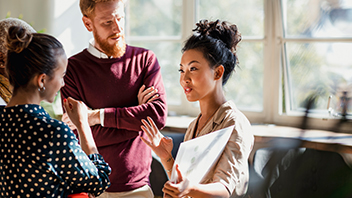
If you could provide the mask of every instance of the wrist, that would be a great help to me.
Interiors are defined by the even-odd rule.
[[[171,154],[169,157],[161,159],[161,161],[164,166],[165,171],[168,173],[170,173],[172,170],[174,162],[174,160]]]
[[[100,118],[100,110],[98,109],[96,110],[90,110],[88,114],[88,117],[89,125],[92,126],[96,125],[101,123]]]

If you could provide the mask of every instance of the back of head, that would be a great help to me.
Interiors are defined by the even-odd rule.
[[[125,0],[80,0],[80,8],[83,15],[87,17],[91,17],[93,15],[96,4],[102,2],[117,1],[121,1],[125,2]]]
[[[223,65],[225,70],[223,76],[223,85],[225,85],[235,68],[236,64],[238,64],[238,59],[236,53],[238,43],[241,41],[241,35],[237,28],[236,24],[231,24],[225,21],[216,20],[216,21],[201,20],[200,22],[196,24],[197,27],[193,31],[195,32],[186,42],[182,50],[182,52],[192,49],[198,50],[202,52],[204,56],[208,61],[210,66],[214,68],[218,66]]]
[[[7,57],[6,66],[6,70],[8,74],[10,83],[14,87],[14,91],[20,87],[26,87],[28,83],[36,74],[40,74],[44,73],[48,75],[48,76],[52,76],[54,70],[57,66],[56,61],[56,57],[64,52],[62,44],[56,39],[50,35],[37,33],[32,33],[28,31],[20,26],[13,26],[8,29],[8,33],[6,41],[6,45],[8,50]]]
[[[35,33],[36,31],[28,24],[24,21],[20,19],[14,18],[8,18],[0,20],[0,52],[4,54],[5,56],[7,53],[7,49],[5,45],[6,41],[7,34],[7,30],[12,26],[19,26],[31,33]]]

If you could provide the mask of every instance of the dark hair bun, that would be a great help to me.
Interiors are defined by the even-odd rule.
[[[230,51],[235,54],[237,45],[242,39],[237,27],[235,24],[231,24],[225,21],[216,20],[216,21],[201,20],[201,21],[196,24],[197,27],[192,31],[194,31],[198,33],[202,36],[209,36],[215,39],[220,40],[221,40]]]
[[[30,43],[32,39],[33,35],[27,31],[23,28],[19,26],[13,26],[8,29],[7,44],[7,48],[9,51],[10,52],[20,53],[21,52],[26,48],[27,48]]]

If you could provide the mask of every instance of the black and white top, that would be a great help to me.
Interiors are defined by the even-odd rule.
[[[0,197],[66,197],[70,194],[85,192],[91,193],[96,196],[100,194],[110,186],[109,175],[111,170],[100,154],[92,154],[87,156],[81,148],[75,135],[65,123],[51,118],[47,112],[39,105],[28,104],[0,109]]]

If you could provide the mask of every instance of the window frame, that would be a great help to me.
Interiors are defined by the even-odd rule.
[[[262,38],[254,37],[246,37],[244,34],[242,42],[263,42],[264,71],[263,74],[263,110],[259,112],[242,110],[242,111],[248,118],[252,124],[272,124],[286,126],[301,127],[304,112],[291,111],[289,107],[289,98],[290,94],[287,89],[289,85],[288,81],[285,49],[285,44],[289,42],[352,42],[352,38],[305,38],[285,37],[283,29],[282,0],[263,0],[264,8],[264,35]],[[198,10],[197,5],[200,0],[182,0],[182,25],[181,36],[159,37],[143,37],[129,36],[128,27],[128,21],[126,20],[126,41],[139,41],[154,42],[158,41],[179,42],[183,43],[192,33],[197,18]],[[177,115],[186,115],[194,117],[199,114],[199,107],[187,101],[186,97],[182,93],[180,105],[168,105],[169,112],[176,112]],[[309,128],[322,129],[331,129],[331,126],[335,125],[338,119],[322,115],[309,115]],[[127,0],[126,7],[126,19],[130,12]],[[286,108],[283,110],[283,98],[284,94],[286,101]],[[284,92],[282,86],[286,87]]]

